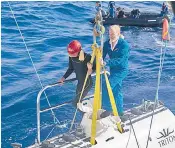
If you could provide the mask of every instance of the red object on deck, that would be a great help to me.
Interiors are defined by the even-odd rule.
[[[170,40],[169,31],[169,24],[167,19],[165,17],[163,21],[163,25],[162,38],[164,40]]]

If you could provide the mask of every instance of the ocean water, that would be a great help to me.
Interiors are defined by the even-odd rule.
[[[83,48],[86,52],[91,53],[90,47],[93,41],[92,34],[93,25],[89,23],[89,19],[94,18],[94,11],[95,2],[57,2],[51,1],[49,2],[9,2],[13,10],[35,65],[43,86],[54,83],[60,79],[66,70],[68,65],[68,57],[66,47],[69,42],[74,39],[81,41]],[[2,64],[2,97],[1,101],[2,117],[2,148],[10,148],[10,143],[15,142],[23,143],[23,147],[28,146],[34,142],[37,134],[36,123],[36,98],[38,93],[41,88],[39,82],[16,25],[7,2],[2,2],[2,10],[1,14],[2,48],[1,52]],[[122,27],[122,33],[130,46],[129,73],[123,84],[124,102],[124,108],[127,109],[141,103],[142,99],[147,99],[154,100],[156,90],[158,69],[161,44],[161,28],[127,27]],[[173,18],[171,28],[171,41],[168,43],[165,58],[160,87],[159,98],[174,114],[175,112],[175,24],[175,20]],[[70,105],[54,111],[59,121],[61,126],[55,126],[51,112],[41,115],[41,125],[42,141],[46,138],[53,126],[55,129],[51,135],[52,136],[67,130],[67,123],[71,122],[75,109]],[[70,100],[74,95],[76,82],[73,82],[47,90],[46,93],[52,105]],[[160,12],[162,2],[115,2],[118,6],[123,7],[127,10],[138,8],[142,11]],[[48,107],[45,97],[42,96],[41,104],[42,108]],[[107,2],[103,2],[103,8],[107,9]],[[78,114],[77,121],[81,119],[81,114]],[[107,39],[107,32],[104,37]]]

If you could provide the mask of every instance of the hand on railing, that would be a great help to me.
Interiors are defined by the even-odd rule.
[[[63,76],[58,82],[60,85],[64,85],[63,84],[65,80],[65,79]]]
[[[56,85],[60,85],[60,84],[62,85],[62,84],[64,84],[64,83],[69,83],[70,82],[76,81],[77,79],[76,78],[71,78],[71,79],[64,79],[64,78],[61,78],[60,80],[58,80],[58,82],[55,83],[53,83],[45,87],[44,90],[48,88],[48,86],[50,87],[56,86]],[[93,77],[96,75],[96,73],[93,73],[90,75]],[[103,63],[100,64],[104,64],[102,66],[105,66],[107,64],[103,61]],[[103,71],[100,74],[103,74],[105,72]],[[110,75],[110,73],[107,71],[107,74]],[[99,60],[100,61],[100,60]],[[90,65],[89,65],[90,66]],[[46,88],[47,87],[47,88]]]
[[[66,80],[63,76],[62,78],[55,83],[53,83],[47,86],[49,86],[62,85],[65,83],[72,82],[78,79],[75,78],[69,79]]]

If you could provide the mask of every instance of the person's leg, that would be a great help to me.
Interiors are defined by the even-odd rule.
[[[112,110],[109,96],[106,84],[105,78],[104,78],[102,86],[102,105],[103,109],[108,110],[106,111],[111,111]],[[112,93],[115,86],[114,82],[113,84],[114,75],[111,74],[109,77],[109,80],[110,86],[112,90]]]
[[[80,91],[81,93],[81,89],[78,84],[76,90],[76,94],[75,98],[74,98],[72,103],[74,107],[77,107],[77,104],[80,98],[80,93],[81,95]]]
[[[87,81],[85,88],[82,95],[81,100],[80,97],[83,85],[82,83],[82,85],[78,84],[76,90],[76,95],[73,101],[73,104],[76,108],[78,101],[79,103],[79,99],[81,103],[82,100],[88,93],[92,87],[93,83],[92,84],[92,80],[90,77]]]
[[[113,87],[113,91],[114,97],[116,102],[119,115],[123,115],[123,100],[122,85],[123,79],[127,76],[128,72],[127,70],[125,71],[120,71],[116,72],[116,73],[112,80],[111,79],[112,84],[113,82],[115,86]]]
[[[105,79],[103,76],[102,87],[102,96],[101,94],[102,98],[101,97],[102,101],[102,108],[108,111],[112,110],[111,109],[109,98],[109,97],[108,93]]]
[[[122,83],[123,79],[127,76],[128,71],[116,71],[118,72],[112,71],[110,76],[109,79],[110,84],[115,100],[119,114],[120,115],[122,115],[123,111],[123,100],[122,87]],[[103,108],[106,110],[112,110],[110,101],[109,96],[107,91],[106,82],[104,86],[103,84],[103,90],[102,95],[103,93],[102,97],[103,101]]]
[[[115,102],[117,106],[117,108],[119,115],[123,115],[123,101],[122,86],[122,82],[120,83],[116,83],[115,87],[113,88],[113,92],[115,100]]]
[[[81,101],[83,101],[83,97],[84,99],[86,97],[88,93],[91,89],[93,85],[92,78],[89,78],[87,81],[87,83],[84,91],[82,97]]]

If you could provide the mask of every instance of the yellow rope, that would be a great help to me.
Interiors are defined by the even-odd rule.
[[[100,68],[101,66],[99,61],[97,60],[99,60],[99,56],[100,54],[98,48],[96,48],[96,77],[95,90],[94,99],[93,108],[92,119],[91,134],[91,139],[90,141],[93,146],[95,143],[96,131],[96,127],[97,115],[98,111],[101,107],[101,102],[100,87]]]
[[[107,76],[107,74],[104,66],[103,65],[105,79],[106,81],[107,88],[109,96],[110,101],[112,108],[114,116],[118,117],[119,116],[118,111],[116,105],[116,104],[112,90],[110,85],[109,80]],[[123,131],[123,128],[121,127],[121,123],[119,122],[117,122],[117,126],[120,133],[124,132]]]
[[[90,141],[93,146],[95,143],[96,132],[96,128],[97,114],[99,109],[101,109],[102,104],[101,97],[101,93],[100,95],[101,90],[100,85],[101,84],[100,80],[100,76],[101,66],[99,60],[102,56],[101,49],[102,51],[101,46],[99,49],[97,46],[96,40],[96,36],[94,32],[93,35],[93,39],[92,50],[93,50],[91,59],[90,63],[92,64],[96,56],[96,80],[95,87],[94,100],[93,107],[92,120],[91,133],[91,137]],[[119,116],[118,113],[115,101],[111,87],[107,76],[106,71],[103,65],[105,79],[106,81],[107,89],[108,91],[111,104],[114,116],[118,117]],[[87,80],[89,76],[88,72],[86,75],[86,76],[81,93],[78,104],[79,102],[80,104],[80,100],[83,94],[84,89],[86,85]],[[71,125],[70,130],[72,130],[73,125],[75,121],[75,119],[78,109],[78,107],[77,106]],[[122,134],[123,130],[120,122],[117,122],[118,131],[119,130]],[[101,36],[100,34],[100,39],[102,40]],[[104,33],[103,31],[102,34]],[[95,27],[94,28],[95,30]]]
[[[101,91],[100,86],[100,74],[101,66],[99,61],[102,56],[102,53],[101,53],[103,49],[100,48],[103,48],[102,42],[103,38],[102,36],[104,32],[103,33],[104,28],[101,33],[99,36],[100,36],[101,42],[101,47],[99,48],[96,46],[92,46],[93,50],[96,51],[96,80],[95,89],[94,100],[93,107],[92,120],[91,133],[91,137],[90,141],[93,146],[95,144],[96,130],[96,125],[98,110],[101,109],[102,104],[100,92]],[[119,117],[115,101],[111,87],[107,76],[106,71],[103,65],[105,79],[107,87],[107,88],[109,95],[110,101],[112,108],[114,116]],[[121,123],[119,122],[117,122],[117,127],[120,133],[122,133],[123,132],[123,128],[121,127]],[[92,35],[94,35],[93,37],[95,45],[97,45],[96,42],[96,34],[97,36],[99,35],[95,33]],[[98,20],[98,22],[96,24],[100,25]],[[95,29],[96,26],[93,28]],[[96,32],[95,30],[93,31]],[[102,26],[101,28],[103,28]]]

